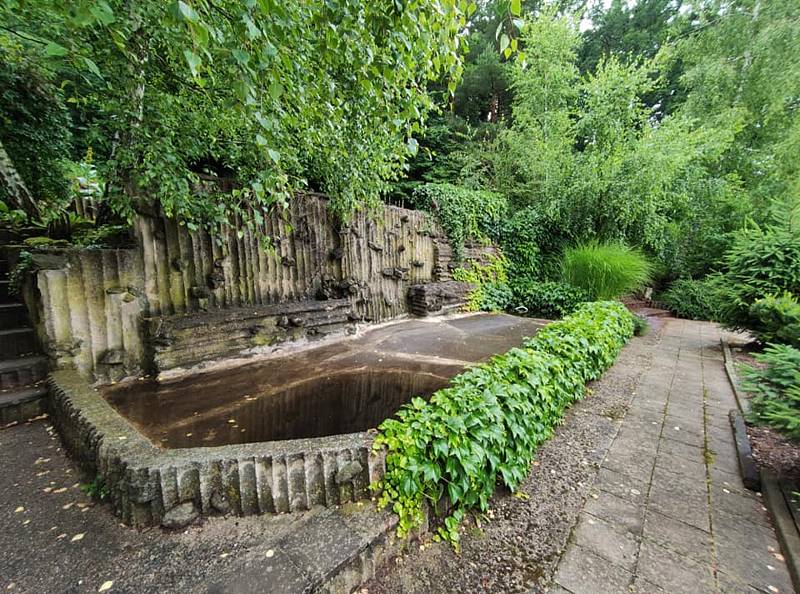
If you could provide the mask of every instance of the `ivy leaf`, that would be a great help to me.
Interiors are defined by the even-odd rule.
[[[199,15],[192,7],[182,0],[179,0],[177,4],[179,14],[186,20],[193,23],[197,22],[199,19]]]
[[[280,159],[280,153],[277,151],[273,149],[269,148],[267,152],[271,160],[277,165]]]
[[[45,47],[45,55],[53,57],[58,57],[66,55],[68,53],[68,49],[52,41],[47,43]]]
[[[510,43],[510,39],[508,35],[504,33],[501,37],[500,40],[500,53],[505,52],[505,50],[509,47]]]
[[[192,74],[195,78],[198,74],[198,69],[202,62],[200,57],[191,50],[185,48],[184,52],[183,52],[191,71]]]
[[[102,76],[98,66],[94,61],[87,57],[83,57],[83,60],[88,69],[95,75],[99,78],[102,78]]]
[[[406,145],[408,152],[411,156],[415,156],[418,152],[419,145],[417,140],[413,138],[409,138]]]
[[[233,57],[241,64],[245,65],[249,62],[250,58],[249,53],[237,48],[232,51]]]

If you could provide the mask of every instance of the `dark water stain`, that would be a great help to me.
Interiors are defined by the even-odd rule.
[[[541,324],[509,315],[482,314],[438,322],[409,321],[373,330],[356,340],[338,342],[278,358],[259,361],[232,368],[193,374],[174,381],[138,381],[108,388],[103,392],[106,399],[156,445],[163,448],[197,447],[316,437],[365,431],[376,427],[415,395],[426,397],[444,386],[467,365],[484,361],[492,355],[522,344],[523,338],[535,334]]]

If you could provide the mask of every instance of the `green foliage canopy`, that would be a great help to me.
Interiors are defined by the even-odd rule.
[[[109,182],[110,196],[118,211],[127,212],[135,205],[159,205],[166,213],[194,221],[223,221],[246,208],[285,202],[295,189],[308,187],[330,193],[334,209],[343,214],[374,201],[401,169],[405,158],[417,150],[416,139],[433,104],[425,86],[432,80],[446,77],[452,90],[461,74],[462,28],[474,6],[463,0],[362,1],[358,0],[291,2],[268,0],[89,1],[9,0],[0,7],[0,46],[13,46],[33,57],[41,69],[52,71],[85,128],[83,141],[93,145]],[[205,172],[237,179],[240,187],[235,192],[215,195],[198,177]]]

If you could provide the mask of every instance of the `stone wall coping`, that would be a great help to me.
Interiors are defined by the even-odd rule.
[[[159,524],[168,511],[190,501],[200,514],[234,514],[241,515],[303,511],[319,505],[329,506],[370,497],[369,484],[381,478],[385,468],[385,452],[372,450],[373,436],[366,432],[312,438],[233,445],[163,450],[154,445],[74,369],[52,371],[48,379],[52,416],[67,449],[85,471],[104,484],[115,511],[127,523],[137,526]]]

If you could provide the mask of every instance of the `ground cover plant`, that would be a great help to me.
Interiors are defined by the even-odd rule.
[[[421,525],[427,509],[439,509],[443,502],[447,511],[437,535],[457,545],[461,520],[469,509],[485,510],[498,483],[514,491],[525,477],[538,446],[550,436],[569,405],[584,396],[587,382],[598,378],[614,362],[622,347],[635,331],[633,317],[622,304],[614,302],[595,302],[582,305],[571,315],[544,328],[524,345],[468,370],[453,379],[450,386],[434,393],[429,401],[416,397],[392,418],[382,423],[375,441],[375,448],[386,448],[386,473],[380,485],[379,505],[392,509],[399,516],[398,533],[402,536]]]

